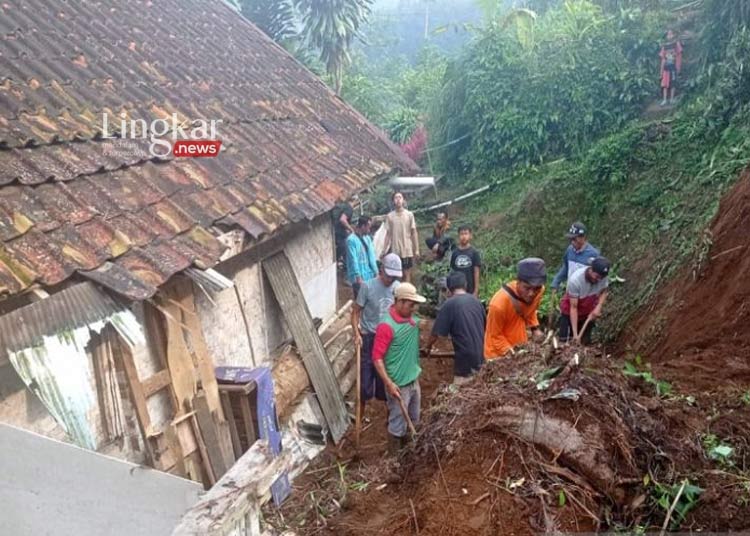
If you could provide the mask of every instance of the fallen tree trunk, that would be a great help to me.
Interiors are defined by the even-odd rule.
[[[293,407],[296,400],[310,385],[309,377],[303,363],[294,347],[288,346],[281,355],[275,361],[272,371],[277,413],[282,420]],[[327,348],[327,354],[332,364],[334,372],[341,386],[343,372],[351,362],[354,353],[350,335],[338,337],[336,341]]]
[[[573,424],[561,419],[544,414],[537,410],[518,407],[503,406],[495,409],[491,420],[486,427],[496,428],[503,432],[514,434],[526,441],[544,449],[557,458],[561,464],[573,469],[585,478],[596,490],[612,499],[619,504],[625,499],[625,490],[617,484],[618,479],[613,467],[617,466],[611,457],[598,427],[589,425],[584,431],[579,431]]]

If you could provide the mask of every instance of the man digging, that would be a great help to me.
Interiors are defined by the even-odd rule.
[[[512,353],[513,348],[528,341],[527,329],[531,330],[535,339],[539,340],[544,337],[538,321],[538,310],[545,289],[546,269],[544,261],[538,258],[527,258],[519,261],[516,280],[503,286],[493,297],[490,303],[485,334],[484,350],[485,358],[489,360],[507,356]]]
[[[601,256],[594,259],[590,267],[578,269],[569,279],[567,289],[560,305],[561,316],[559,326],[559,334],[561,341],[567,342],[590,344],[594,321],[601,316],[603,307],[608,295],[608,276],[611,264],[609,260]]]
[[[421,392],[418,379],[421,373],[419,361],[419,325],[420,319],[413,314],[418,304],[423,303],[427,300],[417,293],[416,289],[411,283],[401,283],[394,292],[394,304],[382,319],[376,330],[372,357],[375,368],[385,385],[388,414],[388,452],[395,453],[405,444],[408,432],[407,414],[413,424],[418,423],[420,415]]]

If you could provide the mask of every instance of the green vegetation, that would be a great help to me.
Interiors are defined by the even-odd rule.
[[[669,512],[674,503],[671,521],[669,527],[672,530],[677,529],[690,511],[697,505],[700,496],[704,490],[696,485],[690,483],[689,479],[685,479],[679,484],[666,485],[654,482],[654,486],[652,490],[652,495],[657,506],[665,512]]]
[[[405,143],[419,125],[424,123],[431,105],[435,101],[449,61],[438,48],[433,46],[426,46],[419,53],[414,63],[409,63],[405,57],[390,58],[385,61],[368,63],[363,56],[358,57],[344,81],[342,97],[372,121],[386,130],[397,143]]]
[[[528,10],[512,12],[501,22],[488,24],[450,72],[448,83],[432,114],[430,123],[435,145],[442,145],[462,135],[471,134],[467,142],[446,153],[442,163],[447,170],[488,174],[498,169],[535,164],[562,156],[580,153],[602,134],[614,131],[639,114],[644,100],[652,92],[654,73],[657,69],[653,45],[658,39],[657,27],[650,17],[639,10],[624,10],[613,16],[604,13],[601,8],[586,0],[569,0],[539,18]]]
[[[714,434],[705,434],[702,438],[702,443],[707,456],[710,459],[717,462],[721,466],[727,468],[731,467],[735,464],[732,460],[734,453],[734,448],[728,444],[723,442]]]
[[[354,39],[360,34],[362,26],[369,17],[372,0],[235,0],[242,14],[255,23],[270,37],[294,52],[297,52],[298,59],[309,61],[309,51],[318,53],[318,60],[324,65],[333,87],[337,94],[341,92],[344,74],[351,62],[350,53]]]
[[[665,397],[670,395],[672,391],[672,387],[669,382],[662,380],[658,380],[653,376],[648,363],[644,364],[640,356],[636,356],[633,362],[626,362],[623,369],[623,374],[626,376],[633,377],[641,379],[648,384],[652,385],[655,389],[657,396],[661,397]]]

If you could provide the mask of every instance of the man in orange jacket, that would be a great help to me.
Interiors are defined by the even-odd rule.
[[[534,338],[541,338],[543,334],[539,326],[537,312],[545,290],[546,270],[544,260],[537,258],[526,258],[519,262],[516,280],[503,286],[493,297],[490,302],[485,335],[484,350],[485,358],[489,360],[506,356],[514,346],[528,342],[527,329],[531,330]]]

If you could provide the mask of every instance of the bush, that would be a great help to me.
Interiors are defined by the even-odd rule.
[[[462,130],[471,135],[467,153],[441,160],[453,170],[466,169],[481,173],[503,168],[532,165],[567,155],[579,153],[597,138],[620,127],[639,113],[645,98],[654,94],[656,87],[658,33],[651,17],[638,10],[622,10],[615,16],[606,16],[600,8],[587,0],[569,0],[541,17],[517,16],[484,29],[470,47],[467,55],[451,68],[438,110],[447,110],[432,122],[455,125],[436,130],[433,145],[438,146],[453,141],[446,136],[460,134]],[[458,111],[458,119],[445,115]]]

